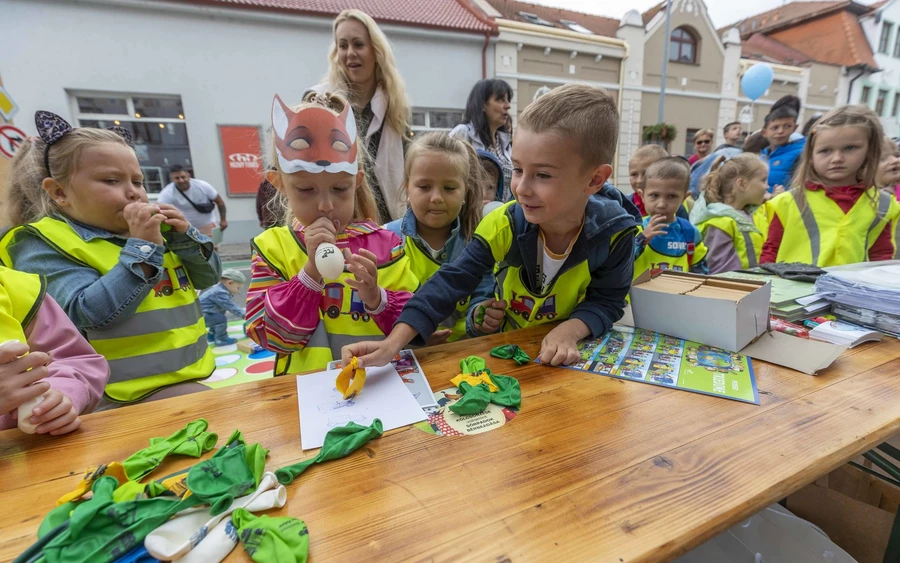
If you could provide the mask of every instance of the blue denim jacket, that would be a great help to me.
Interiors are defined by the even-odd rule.
[[[405,245],[407,236],[425,249],[425,244],[418,234],[416,218],[411,208],[407,210],[404,217],[386,224],[385,228],[397,234]],[[462,255],[468,243],[460,233],[460,222],[457,217],[439,260],[444,264],[454,262]],[[478,304],[485,300],[493,298],[494,294],[494,278],[492,274],[486,274],[472,294],[470,304],[469,315]],[[474,331],[468,331],[471,337],[477,335]],[[421,285],[428,280],[420,280]]]
[[[220,282],[202,293],[200,297],[200,303],[204,315],[217,314],[223,314],[227,311],[242,319],[243,319],[246,311],[234,303],[232,295],[224,285]]]
[[[80,331],[101,330],[131,316],[161,278],[164,248],[174,252],[183,262],[193,286],[197,289],[207,288],[219,282],[221,273],[221,263],[210,239],[192,227],[185,233],[169,232],[164,234],[165,247],[142,239],[125,237],[63,217],[59,217],[67,222],[78,236],[87,242],[97,238],[105,239],[122,247],[118,263],[105,276],[92,268],[73,262],[36,235],[26,230],[19,231],[8,249],[15,269],[41,275],[46,278],[48,293],[57,301]],[[152,275],[147,277],[140,264],[152,266]]]

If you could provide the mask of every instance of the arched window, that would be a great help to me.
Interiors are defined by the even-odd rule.
[[[692,63],[697,63],[698,40],[695,34],[687,28],[683,27],[678,27],[671,34],[669,50],[669,60],[673,62]]]

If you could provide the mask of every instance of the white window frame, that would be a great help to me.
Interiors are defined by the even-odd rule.
[[[417,107],[412,110],[414,112],[425,112],[425,126],[417,126],[411,125],[409,129],[415,133],[421,132],[438,131],[444,131],[448,132],[452,130],[452,128],[440,128],[431,126],[431,112],[460,112],[461,119],[464,112],[464,109],[454,108],[425,108]]]
[[[117,124],[122,121],[133,122],[176,123],[186,124],[186,119],[182,118],[144,117],[135,117],[134,97],[144,97],[158,99],[183,100],[180,95],[113,92],[84,90],[70,90],[68,92],[71,114],[75,116],[76,126],[81,126],[82,120],[93,121],[111,121]],[[82,97],[90,97],[125,100],[127,114],[84,113],[80,112],[78,101]],[[149,200],[158,200],[159,192],[147,192]],[[167,170],[163,170],[163,188],[166,184]],[[142,169],[162,169],[157,166],[142,166]]]

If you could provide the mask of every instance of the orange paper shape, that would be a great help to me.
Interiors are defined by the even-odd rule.
[[[365,383],[366,377],[366,373],[364,368],[359,368],[358,359],[354,356],[349,364],[343,367],[335,382],[336,389],[341,392],[344,400],[352,399],[361,391]]]

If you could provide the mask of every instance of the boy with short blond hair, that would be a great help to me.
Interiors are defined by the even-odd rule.
[[[664,148],[658,145],[651,144],[640,147],[629,159],[629,174],[631,187],[634,192],[627,197],[635,206],[640,211],[642,218],[648,215],[645,209],[643,199],[643,192],[645,184],[645,177],[647,169],[654,163],[658,161],[670,157]],[[688,213],[686,209],[679,209],[678,216],[688,220]]]
[[[512,188],[516,199],[486,216],[462,255],[454,263],[445,263],[406,305],[390,335],[382,342],[362,342],[343,348],[344,362],[356,355],[362,365],[384,365],[412,340],[425,341],[460,300],[471,295],[484,275],[493,272],[497,281],[495,296],[473,296],[468,322],[469,334],[479,335],[566,319],[545,336],[538,359],[549,365],[569,364],[579,360],[578,341],[588,336],[599,337],[621,318],[632,276],[634,235],[637,229],[634,217],[623,208],[625,198],[614,188],[605,184],[611,174],[618,133],[618,113],[613,98],[600,89],[571,83],[553,90],[527,107],[520,118],[514,135]]]

